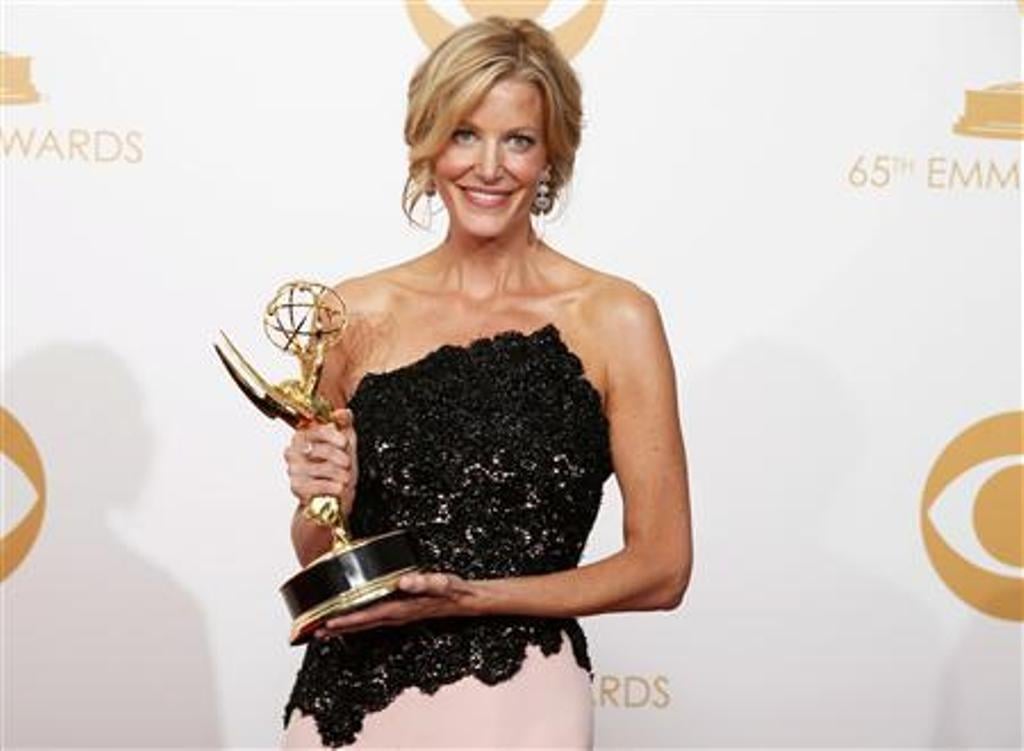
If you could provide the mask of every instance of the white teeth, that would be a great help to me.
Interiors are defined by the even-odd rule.
[[[491,207],[500,205],[506,201],[508,197],[506,194],[500,193],[498,194],[488,193],[467,189],[465,192],[470,201],[475,204]]]

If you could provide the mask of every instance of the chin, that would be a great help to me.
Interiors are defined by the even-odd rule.
[[[512,227],[512,223],[505,220],[495,221],[473,217],[466,220],[457,221],[457,226],[468,235],[482,239],[491,239],[499,237],[507,233]]]
[[[520,224],[516,215],[484,215],[473,212],[466,212],[457,216],[453,224],[466,234],[483,239],[491,239],[503,236],[515,231]],[[525,224],[529,224],[528,217]]]

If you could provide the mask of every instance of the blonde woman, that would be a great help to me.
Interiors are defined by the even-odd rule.
[[[405,134],[410,154],[404,208],[411,218],[421,201],[441,200],[450,225],[443,243],[409,261],[339,283],[337,290],[356,314],[327,365],[321,389],[338,405],[338,425],[298,430],[285,453],[293,491],[299,500],[291,536],[303,564],[329,549],[329,535],[303,518],[302,506],[318,493],[338,494],[357,538],[402,527],[410,531],[428,573],[403,576],[400,595],[330,621],[309,644],[285,713],[284,747],[591,747],[593,735],[590,656],[577,617],[607,612],[665,610],[678,607],[689,582],[692,555],[687,475],[672,362],[656,302],[635,284],[580,264],[539,239],[530,218],[553,210],[571,176],[582,127],[579,80],[546,32],[533,22],[490,18],[458,29],[416,70],[409,87]],[[603,483],[614,472],[624,500],[624,546],[618,553],[584,566],[577,566],[600,504]]]

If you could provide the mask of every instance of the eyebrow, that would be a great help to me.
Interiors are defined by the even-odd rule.
[[[505,133],[530,133],[535,135],[539,133],[539,129],[533,126],[527,125],[522,126],[516,126],[508,129]],[[478,130],[481,128],[470,120],[463,120],[455,127],[465,127],[467,126]]]

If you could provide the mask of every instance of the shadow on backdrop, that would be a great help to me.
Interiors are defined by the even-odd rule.
[[[741,747],[919,746],[930,739],[938,687],[939,634],[927,609],[912,595],[829,548],[830,538],[849,535],[839,527],[857,478],[877,470],[866,466],[868,438],[855,392],[827,358],[797,342],[762,336],[745,338],[728,355],[691,379],[684,411],[692,431],[692,461],[703,525],[696,532],[693,609],[687,616],[686,641],[702,640],[686,647],[679,681],[679,735],[682,745]],[[892,498],[891,520],[878,520],[878,527],[898,526],[898,517],[916,512],[916,497]]]
[[[964,628],[955,651],[948,657],[942,679],[941,708],[936,725],[933,745],[959,747],[1021,748],[1024,735],[1021,720],[1024,713],[1021,703],[1023,684],[1021,669],[1024,646],[1019,624],[1011,621],[1002,621],[980,613],[972,613],[972,617]]]
[[[47,475],[47,507],[41,535],[27,558],[0,587],[3,604],[3,747],[220,747],[221,741],[210,651],[200,604],[164,571],[123,544],[108,524],[109,511],[131,511],[138,503],[154,455],[154,428],[145,421],[141,388],[123,361],[111,349],[95,344],[66,343],[49,345],[16,362],[4,375],[6,403],[32,435],[42,455]]]

